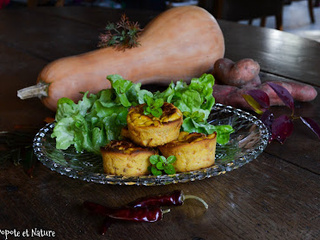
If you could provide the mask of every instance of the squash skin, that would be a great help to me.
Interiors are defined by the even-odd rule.
[[[78,55],[62,58],[49,63],[39,74],[37,82],[44,82],[49,84],[48,91],[48,96],[41,99],[44,105],[55,112],[57,105],[57,101],[62,97],[68,97],[76,102],[82,98],[81,92],[97,93],[99,91],[110,87],[110,83],[106,78],[107,75],[118,74],[126,79],[144,84],[156,84],[167,85],[173,81],[183,80],[187,82],[193,78],[201,76],[204,73],[212,72],[216,61],[224,56],[225,47],[223,34],[215,18],[208,12],[204,9],[196,6],[184,6],[182,7],[172,8],[162,13],[150,22],[145,28],[139,39],[140,46],[120,51],[112,47],[99,49]]]

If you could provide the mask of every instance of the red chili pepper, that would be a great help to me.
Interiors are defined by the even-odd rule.
[[[140,198],[128,204],[128,206],[135,208],[141,207],[162,206],[181,206],[187,198],[188,199],[192,198],[202,202],[207,209],[208,207],[207,203],[204,202],[204,200],[196,196],[192,195],[184,195],[182,191],[180,190],[176,190],[174,191],[163,195],[159,195],[144,197]]]
[[[110,226],[115,220],[123,220],[139,222],[155,222],[160,220],[163,218],[163,214],[170,211],[170,209],[164,211],[160,208],[163,206],[179,206],[183,204],[186,199],[192,198],[200,201],[204,204],[205,208],[209,208],[208,207],[207,203],[202,199],[196,196],[190,195],[184,195],[182,191],[178,190],[173,191],[173,192],[162,195],[151,196],[145,197],[140,198],[130,203],[125,206],[118,208],[111,208],[95,203],[88,201],[84,202],[84,207],[92,212],[106,217],[101,230],[101,234],[105,234],[107,230]]]
[[[114,221],[114,219],[108,217],[107,216],[104,220],[103,224],[101,228],[101,234],[104,235],[106,234],[104,233],[106,233],[108,229]]]
[[[134,208],[126,206],[125,207],[115,208],[111,208],[95,203],[87,201],[85,202],[84,203],[84,207],[93,212],[97,214],[101,215],[114,219],[131,221],[140,222],[155,222],[161,220],[163,217],[163,213],[165,213],[159,206],[155,206],[150,208]]]
[[[136,208],[141,207],[161,206],[178,206],[182,205],[184,200],[183,197],[182,191],[178,190],[173,191],[173,192],[162,195],[157,195],[144,197],[137,199],[134,201],[129,203],[128,206]]]

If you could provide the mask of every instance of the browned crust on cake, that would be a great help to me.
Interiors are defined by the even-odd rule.
[[[174,166],[177,172],[181,172],[197,170],[211,166],[215,163],[216,137],[216,133],[211,134],[207,136],[201,133],[191,133],[181,132],[178,139],[159,147],[160,152],[166,157],[168,157],[172,155],[176,156],[177,160],[174,164]]]
[[[103,164],[104,172],[111,175],[134,176],[139,176],[148,174],[148,167],[151,165],[149,161],[149,157],[159,152],[155,149],[151,148],[145,148],[137,145],[129,141],[125,140],[119,141],[112,141],[106,146],[101,148],[101,152],[103,160]]]
[[[178,138],[181,126],[183,122],[183,117],[181,111],[172,104],[165,102],[162,107],[163,113],[161,117],[157,118],[151,115],[144,115],[143,113],[145,104],[140,105],[130,108],[127,118],[128,128],[128,133],[125,133],[125,135],[129,136],[132,141],[141,146],[154,147],[165,144]]]

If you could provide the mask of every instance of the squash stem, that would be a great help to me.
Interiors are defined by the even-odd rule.
[[[47,97],[48,95],[47,91],[49,86],[48,84],[43,82],[40,82],[35,85],[21,89],[17,91],[17,96],[22,100],[35,97],[41,98],[42,97]]]

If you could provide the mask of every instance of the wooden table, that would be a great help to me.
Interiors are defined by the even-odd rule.
[[[86,182],[64,176],[50,170],[37,161],[31,179],[22,165],[16,165],[11,161],[2,161],[0,167],[0,239],[5,239],[4,231],[10,231],[7,239],[15,239],[14,234],[29,231],[41,230],[47,234],[54,233],[54,239],[190,239],[320,239],[320,175],[319,139],[300,122],[296,122],[293,135],[282,145],[275,142],[268,145],[265,151],[255,160],[241,168],[213,178],[192,182],[153,187],[104,185]],[[69,7],[62,8],[6,9],[0,12],[0,79],[1,83],[0,98],[0,131],[12,131],[17,124],[38,129],[43,126],[45,117],[53,117],[54,113],[45,108],[38,99],[21,100],[16,97],[17,90],[34,84],[38,73],[48,62],[61,57],[85,52],[96,48],[97,38],[107,21],[117,21],[121,15],[119,11],[100,8]],[[255,59],[260,63],[264,80],[269,79],[295,80],[311,84],[319,90],[320,82],[320,44],[315,42],[275,30],[242,25],[221,21],[220,25],[225,35],[226,49],[226,57],[236,60],[247,57]],[[162,221],[155,223],[135,223],[123,222],[112,225],[104,237],[98,233],[102,218],[91,215],[81,207],[84,200],[89,200],[112,206],[117,206],[147,195],[164,193],[180,188],[187,194],[194,194],[204,199],[210,206],[206,212],[199,204],[191,201],[165,215]],[[296,103],[296,114],[310,117],[320,123],[320,97],[309,103]],[[128,11],[127,14],[131,20],[139,21],[143,26],[158,13],[151,12]],[[281,107],[274,110],[280,112],[285,109]]]

